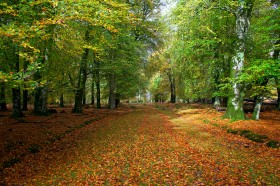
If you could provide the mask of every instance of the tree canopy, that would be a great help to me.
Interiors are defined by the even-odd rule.
[[[101,105],[101,100],[108,101],[109,108],[116,108],[118,99],[135,99],[135,95],[150,93],[154,101],[169,101],[173,103],[180,101],[201,101],[208,102],[213,100],[216,107],[227,106],[225,117],[235,120],[244,119],[244,98],[255,99],[254,119],[259,119],[259,112],[264,98],[278,98],[279,105],[280,78],[279,45],[279,1],[256,0],[240,0],[236,1],[230,0],[213,1],[191,0],[166,1],[154,0],[119,0],[115,1],[105,0],[67,0],[63,1],[45,0],[36,1],[30,0],[6,0],[0,2],[0,53],[1,111],[6,109],[5,103],[13,103],[13,117],[22,116],[22,102],[25,109],[27,101],[34,104],[34,114],[48,114],[47,105],[55,102],[74,104],[73,112],[82,112],[82,105],[96,100],[98,109]],[[160,13],[162,9],[168,9],[164,15]],[[170,1],[173,6],[168,8]]]

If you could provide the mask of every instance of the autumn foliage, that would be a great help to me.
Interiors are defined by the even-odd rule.
[[[106,185],[205,185],[261,185],[265,184],[272,185],[279,183],[280,148],[272,148],[267,146],[268,140],[280,141],[279,133],[280,125],[279,111],[263,112],[260,122],[250,120],[231,122],[227,120],[221,119],[222,114],[208,106],[196,104],[192,105],[178,104],[157,104],[155,105],[123,105],[115,111],[105,109],[97,110],[91,108],[85,109],[84,114],[72,114],[70,108],[55,108],[59,112],[48,116],[34,116],[26,111],[26,117],[19,120],[9,118],[9,113],[2,112],[0,125],[1,139],[0,143],[1,153],[1,184],[14,185]],[[246,130],[267,137],[263,143],[251,141],[239,133]],[[231,131],[240,131],[237,134]]]

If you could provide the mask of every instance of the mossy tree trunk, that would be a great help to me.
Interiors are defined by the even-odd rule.
[[[253,0],[238,0],[238,7],[235,12],[236,22],[235,28],[237,38],[236,39],[236,43],[234,49],[234,54],[231,60],[231,70],[230,74],[231,82],[231,89],[228,96],[227,110],[224,116],[225,118],[229,118],[232,120],[244,120],[245,118],[243,107],[243,101],[245,92],[243,84],[239,83],[238,80],[242,72],[244,65],[245,57],[245,53],[246,45],[245,47],[246,40],[250,25],[250,19],[253,6]]]

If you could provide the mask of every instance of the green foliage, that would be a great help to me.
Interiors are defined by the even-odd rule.
[[[117,88],[117,92],[121,94],[121,98],[126,98],[133,97],[139,90],[144,91],[146,88],[146,80],[143,74],[143,67],[149,52],[145,49],[153,50],[159,43],[157,33],[159,22],[156,18],[160,4],[159,0],[136,1],[112,1],[94,0],[86,1],[82,0],[74,1],[59,1],[44,0],[40,1],[5,1],[0,4],[1,8],[0,14],[1,18],[0,35],[0,81],[8,82],[12,86],[24,86],[26,90],[33,91],[34,88],[42,86],[48,87],[52,100],[57,100],[60,94],[66,94],[67,100],[74,98],[70,95],[77,90],[79,82],[84,51],[87,49],[89,52],[88,57],[85,63],[85,76],[89,76],[96,68],[94,61],[100,62],[101,86],[105,88],[107,83],[105,80],[107,75],[113,72],[116,74]],[[16,57],[19,57],[19,71],[14,69]],[[87,30],[89,34],[88,40],[84,37]]]

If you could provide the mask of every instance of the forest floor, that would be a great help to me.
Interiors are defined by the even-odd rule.
[[[276,185],[280,184],[280,149],[267,146],[279,147],[280,135],[280,111],[261,112],[260,122],[250,120],[231,122],[220,117],[224,114],[208,106],[196,104],[192,105],[176,104],[149,104],[147,105],[123,105],[117,109],[112,111],[106,109],[96,110],[92,108],[85,109],[83,114],[71,114],[71,108],[56,108],[58,112],[48,116],[33,116],[28,110],[25,117],[17,120],[9,118],[9,112],[0,112],[0,185],[158,185]]]

